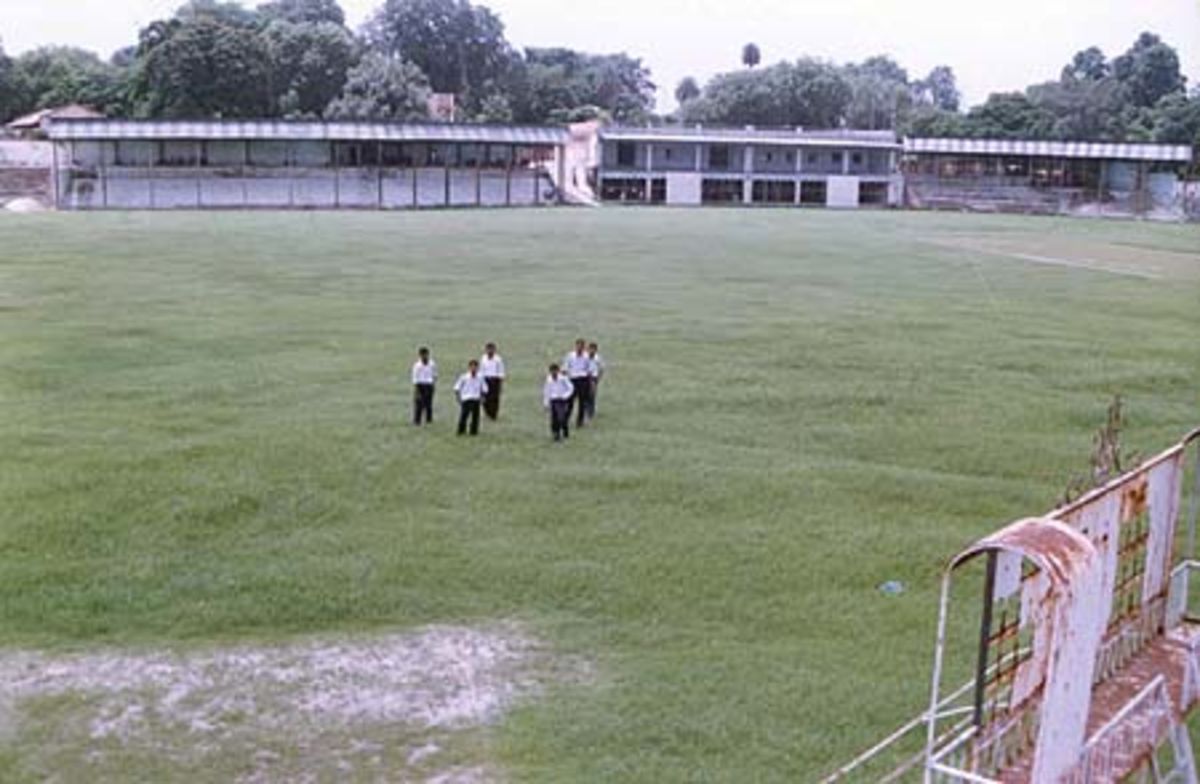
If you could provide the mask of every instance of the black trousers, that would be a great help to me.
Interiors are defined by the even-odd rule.
[[[423,416],[427,423],[432,423],[433,415],[433,401],[435,388],[433,384],[415,384],[414,389],[413,423],[420,426]]]
[[[594,378],[590,380],[589,390],[589,394],[586,407],[586,416],[588,420],[592,420],[595,416],[599,382],[599,378]]]
[[[570,410],[570,400],[552,400],[550,403],[550,424],[552,435],[556,441],[562,438],[569,438]]]
[[[470,421],[470,435],[477,435],[479,430],[480,414],[480,402],[477,398],[476,400],[465,400],[460,402],[460,414],[457,431],[460,436],[467,432],[468,422],[468,418]]]
[[[585,417],[590,406],[591,394],[591,379],[587,377],[570,379],[574,389],[575,390],[568,409],[568,418],[572,407],[577,408],[576,426],[580,426],[584,423]]]
[[[499,413],[503,379],[498,377],[487,377],[488,390],[483,399],[483,411],[490,420],[496,420]]]

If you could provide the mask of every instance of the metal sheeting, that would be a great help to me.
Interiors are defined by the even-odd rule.
[[[914,154],[1006,155],[1011,156],[1074,158],[1181,162],[1186,163],[1192,160],[1191,147],[1183,145],[1095,142],[944,138],[906,138],[903,143],[904,152]]]
[[[692,127],[637,128],[623,127],[612,127],[600,130],[600,138],[605,141],[623,141],[671,143],[752,144],[783,146],[820,146],[866,148],[898,149],[902,146],[891,131],[831,130],[827,131],[735,129]]]
[[[50,120],[46,126],[47,135],[54,140],[132,140],[136,139],[328,141],[464,142],[542,145],[565,145],[569,138],[568,130],[556,127],[472,125],[464,124],[336,122],[236,121]]]

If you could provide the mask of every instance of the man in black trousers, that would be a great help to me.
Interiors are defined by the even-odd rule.
[[[572,409],[577,410],[576,427],[583,427],[591,396],[593,362],[586,350],[586,341],[582,338],[575,340],[575,349],[566,355],[561,366],[574,388],[574,392],[568,411],[568,418]]]
[[[473,359],[468,362],[468,370],[458,378],[453,388],[460,403],[460,415],[457,432],[460,436],[467,432],[468,419],[470,421],[470,436],[476,436],[479,430],[480,410],[481,400],[488,390],[487,382],[479,373],[479,364],[477,360]]]
[[[559,365],[552,363],[549,367],[549,372],[543,388],[543,400],[545,409],[549,411],[551,431],[555,442],[569,438],[570,401],[574,393],[574,386],[561,374]]]
[[[414,405],[413,424],[420,426],[423,420],[428,424],[432,424],[433,412],[433,402],[437,373],[437,364],[431,359],[429,348],[421,347],[418,351],[418,359],[412,367],[411,377],[414,390]]]

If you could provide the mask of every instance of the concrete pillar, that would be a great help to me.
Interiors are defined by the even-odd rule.
[[[516,153],[516,144],[510,144],[509,147],[507,164],[506,169],[506,185],[505,202],[506,206],[511,206],[512,202],[512,174]]]
[[[108,205],[108,167],[107,148],[110,143],[115,148],[115,142],[111,142],[99,141],[99,163],[101,194],[101,204],[102,208],[107,209]]]
[[[566,149],[565,145],[556,145],[555,149],[557,162],[558,185],[557,192],[557,202],[561,204],[565,202],[566,172]]]
[[[703,168],[702,164],[703,158],[703,150],[704,146],[702,143],[698,143],[695,147],[694,160],[694,168],[696,172],[701,172]]]
[[[752,203],[753,199],[754,146],[747,144],[743,150],[743,203],[748,204]]]
[[[842,150],[842,175],[848,175],[849,173],[850,154],[848,150]]]
[[[645,148],[645,171],[649,173],[653,170],[653,145],[650,143],[646,143]]]

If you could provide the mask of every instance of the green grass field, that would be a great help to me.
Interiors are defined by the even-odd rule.
[[[565,680],[473,736],[456,752],[513,781],[811,781],[918,711],[926,695],[940,567],[960,546],[1014,518],[1046,511],[1087,464],[1092,435],[1114,393],[1125,397],[1130,448],[1154,452],[1200,422],[1200,229],[1194,226],[933,214],[731,210],[608,209],[387,214],[73,214],[0,217],[0,650],[49,652],[275,643],[315,635],[390,633],[436,624],[518,624],[560,656],[588,662],[590,676]],[[598,340],[610,366],[595,427],[554,446],[540,408],[541,375],[578,334]],[[488,338],[498,342],[511,370],[502,420],[473,441],[453,436],[451,378]],[[87,770],[87,751],[32,717],[0,730],[0,779],[26,781]],[[431,344],[443,372],[433,429],[410,428],[407,373],[416,345]],[[153,753],[90,771],[90,780],[166,780],[172,770],[144,767]],[[886,597],[875,586],[903,580],[905,593]],[[212,780],[230,780],[238,770],[216,768]]]

